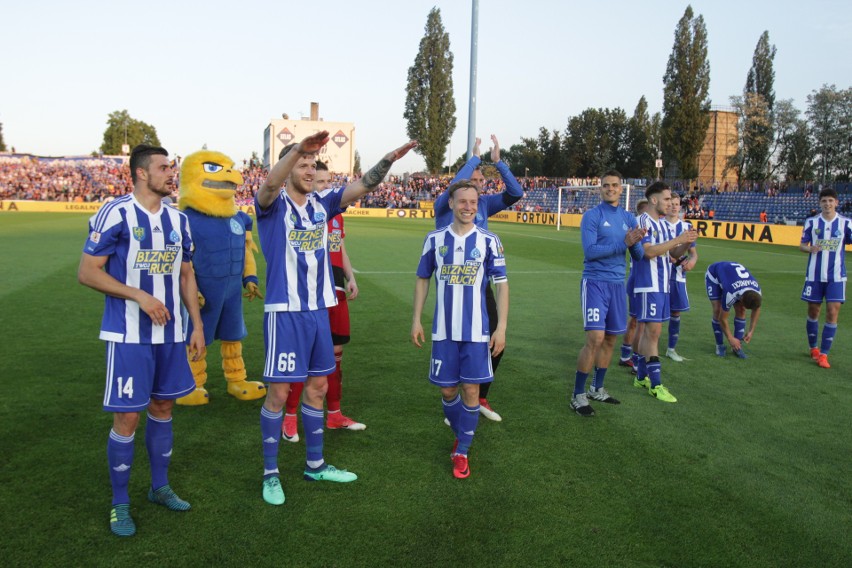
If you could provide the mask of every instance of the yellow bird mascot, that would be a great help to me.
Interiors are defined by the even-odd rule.
[[[252,239],[252,219],[245,213],[238,210],[235,201],[236,188],[244,182],[241,173],[234,168],[234,162],[222,153],[202,150],[186,157],[181,166],[179,207],[188,217],[195,249],[192,261],[200,294],[203,298],[202,317],[207,346],[215,339],[221,340],[222,364],[229,394],[241,400],[254,400],[265,396],[265,386],[262,382],[248,381],[242,353],[242,340],[247,334],[242,309],[242,287],[246,289],[245,297],[250,300],[263,297],[259,290],[254,252],[258,250]],[[209,392],[204,388],[207,378],[207,362],[203,359],[190,362],[197,390],[177,400],[178,404],[193,406],[209,403]]]

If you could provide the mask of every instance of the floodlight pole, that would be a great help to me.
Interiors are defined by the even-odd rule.
[[[478,0],[472,0],[471,46],[469,102],[469,119],[467,145],[467,152],[466,156],[468,160],[471,158],[476,136],[475,134],[476,120],[476,90],[478,38]]]

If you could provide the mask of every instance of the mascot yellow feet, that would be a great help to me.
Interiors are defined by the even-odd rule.
[[[227,388],[227,392],[231,395],[240,400],[255,400],[264,397],[266,394],[266,387],[262,382],[241,380],[241,381],[228,382]]]
[[[190,406],[197,406],[209,404],[209,395],[207,390],[202,387],[197,387],[194,391],[187,395],[176,400],[177,405]]]

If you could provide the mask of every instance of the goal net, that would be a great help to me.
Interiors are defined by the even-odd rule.
[[[581,214],[596,206],[600,203],[600,186],[559,186],[554,209],[559,213],[568,213]],[[635,186],[623,184],[623,191],[620,200],[620,205],[628,211],[632,211],[636,201],[641,198],[640,192],[633,191]],[[561,217],[557,214],[557,230],[561,230]]]

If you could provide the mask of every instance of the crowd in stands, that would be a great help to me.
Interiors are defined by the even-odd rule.
[[[29,156],[0,155],[0,199],[78,202],[97,202],[106,201],[133,191],[128,166],[110,158],[41,159]],[[822,186],[807,184],[791,187],[775,182],[767,184],[748,183],[739,188],[736,184],[708,185],[699,183],[673,182],[673,191],[681,197],[684,216],[688,219],[715,219],[717,213],[727,220],[800,223],[806,216],[817,213],[815,198]],[[560,212],[581,214],[598,203],[599,195],[590,188],[599,184],[599,178],[553,178],[532,177],[519,179],[526,196],[511,209],[526,212],[555,212],[559,208],[556,189],[560,187],[578,188],[564,192]],[[373,192],[361,200],[360,207],[391,208],[417,208],[421,202],[431,202],[449,185],[450,176],[413,175],[391,176]],[[236,200],[239,205],[250,205],[266,176],[267,170],[255,162],[244,161],[241,170],[245,182],[238,188]],[[852,199],[846,198],[852,191],[852,184],[842,183],[836,187],[841,194],[839,212],[852,215]],[[504,182],[498,177],[487,180],[484,193],[498,193],[504,190]],[[646,180],[624,180],[639,191],[631,192],[631,206],[637,200]],[[344,186],[358,178],[335,174],[334,185]],[[176,186],[180,183],[176,173]]]

